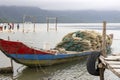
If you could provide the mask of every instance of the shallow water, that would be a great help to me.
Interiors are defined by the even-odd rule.
[[[7,39],[8,39],[8,35],[10,38],[10,40],[17,41],[21,41],[30,46],[38,48],[44,48],[45,43],[49,43],[50,48],[54,48],[57,43],[60,42],[63,36],[68,33],[71,32],[79,30],[95,30],[101,32],[102,32],[102,23],[82,23],[78,24],[58,24],[58,28],[57,31],[53,30],[50,30],[48,33],[47,30],[46,24],[36,24],[36,28],[34,33],[33,28],[33,24],[24,24],[24,26],[23,28],[23,24],[20,24],[20,28],[18,31],[15,26],[14,30],[11,31],[5,30],[2,32],[0,32],[0,38]],[[41,67],[33,69],[27,68],[27,67],[20,64],[18,64],[14,62],[14,73],[12,74],[8,74],[6,75],[0,74],[0,80],[99,80],[99,77],[90,75],[87,71],[86,68],[86,59],[82,59],[84,60],[80,60],[71,62],[68,63],[51,66],[45,67]],[[114,34],[114,38],[112,46],[112,53],[119,53],[120,51],[119,47],[120,39],[119,30],[120,32],[120,23],[110,23],[108,24],[107,25],[107,34],[113,33]],[[1,51],[0,53],[0,67],[10,66],[10,59],[5,56]],[[105,80],[120,80],[120,79],[111,72],[107,70],[105,72]],[[52,23],[49,27],[54,28]],[[23,34],[23,29],[24,29],[24,33]],[[16,26],[16,23],[15,25]]]

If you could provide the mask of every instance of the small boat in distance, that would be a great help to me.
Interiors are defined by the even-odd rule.
[[[61,52],[58,51],[53,49],[54,50],[41,50],[43,49],[38,50],[33,48],[31,48],[21,42],[16,41],[12,41],[1,39],[0,40],[0,50],[8,57],[12,59],[16,62],[27,66],[29,67],[42,66],[47,66],[55,64],[63,63],[66,62],[80,59],[80,57],[82,57],[90,55],[93,51],[85,51],[81,52],[71,51]]]

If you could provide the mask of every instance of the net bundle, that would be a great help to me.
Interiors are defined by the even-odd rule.
[[[69,33],[63,37],[62,41],[61,42],[57,44],[55,48],[58,50],[62,50],[61,49],[65,51],[79,51],[77,52],[92,50],[100,50],[102,46],[102,36],[99,32],[93,31],[83,30],[85,31],[78,31]],[[110,35],[106,35],[106,42],[107,46],[111,46],[112,42],[112,39]]]

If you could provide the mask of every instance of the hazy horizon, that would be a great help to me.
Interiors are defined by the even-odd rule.
[[[24,6],[20,6],[16,5],[18,6],[14,5],[0,5],[0,7],[26,7],[31,8],[29,7],[34,8],[38,8],[42,10],[53,11],[118,11],[119,13],[120,10],[103,10],[91,9],[77,9],[79,10],[73,9],[75,10],[71,9],[67,9],[61,10],[57,9],[59,10],[53,9],[46,9],[36,6],[26,6],[22,5]]]
[[[31,7],[29,6],[34,7],[38,7],[42,9],[49,10],[108,10],[106,11],[111,10],[115,10],[120,11],[120,0],[0,0],[1,4],[0,2],[0,6],[26,6]]]

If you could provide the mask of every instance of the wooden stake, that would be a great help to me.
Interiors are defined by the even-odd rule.
[[[56,32],[57,30],[57,16],[56,19],[56,23],[55,28],[56,26]]]
[[[9,42],[10,38],[8,35],[8,40]]]
[[[106,23],[107,22],[103,21],[103,28],[102,41],[102,54],[105,58],[106,56]]]
[[[13,71],[13,62],[11,58],[11,63],[12,73]]]
[[[34,22],[34,27],[33,32],[35,32],[35,24]]]
[[[11,70],[12,74],[13,72],[13,63],[12,59],[10,59],[11,65],[12,72]],[[10,40],[10,37],[8,35],[8,40]]]
[[[24,32],[24,27],[25,15],[23,17],[23,34]]]
[[[99,68],[100,73],[99,71],[100,74],[100,80],[104,80],[104,65],[101,63],[100,62],[98,66]]]
[[[106,57],[106,21],[103,21],[103,28],[102,41],[102,54],[101,55],[105,57]],[[101,67],[99,67],[100,73],[100,80],[104,80],[104,69],[105,69],[103,64],[102,63],[98,63],[101,64]]]
[[[53,18],[46,17],[48,18],[46,18],[47,26],[47,33],[50,29],[50,25],[49,27],[50,20],[55,20],[55,29],[52,29],[57,31],[57,17]]]
[[[46,17],[47,21],[47,33],[49,30],[49,19],[47,18]]]
[[[34,16],[33,19],[34,27],[33,32],[35,32],[35,26],[36,18]]]

